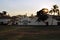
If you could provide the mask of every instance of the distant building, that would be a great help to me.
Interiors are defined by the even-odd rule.
[[[8,26],[8,24],[11,19],[11,17],[7,16],[1,16],[0,19],[0,24],[7,24]]]

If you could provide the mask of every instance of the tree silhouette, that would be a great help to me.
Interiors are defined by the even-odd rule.
[[[5,11],[3,11],[3,15],[6,15],[7,12]]]
[[[58,17],[59,15],[59,10],[57,5],[53,5],[53,9],[51,10],[50,11],[51,15],[54,11],[54,16],[56,12],[57,14],[58,12]]]
[[[47,13],[48,13],[48,9],[46,8],[41,9],[43,10],[37,11],[37,15],[38,19],[37,20],[38,22],[43,21],[44,21],[48,18]]]
[[[57,13],[59,17],[59,10],[57,5],[53,5],[53,9],[51,10],[50,11],[51,14],[54,13],[54,16],[56,12]],[[51,26],[53,23],[53,18],[52,19]],[[54,17],[53,15],[52,18],[53,17]]]

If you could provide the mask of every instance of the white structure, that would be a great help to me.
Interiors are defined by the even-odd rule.
[[[0,18],[0,24],[8,24],[11,19],[11,17],[5,16],[1,17]]]
[[[49,18],[47,20],[45,20],[45,22],[41,21],[40,22],[36,22],[37,19],[37,17],[29,18],[29,17],[22,18],[21,19],[19,18],[18,21],[16,21],[17,25],[46,25],[46,23],[45,22],[48,22],[48,25],[59,25],[59,23],[60,21],[58,21],[60,16],[53,16],[53,15],[49,15]],[[58,18],[58,19],[57,18]],[[57,19],[57,20],[56,19]]]

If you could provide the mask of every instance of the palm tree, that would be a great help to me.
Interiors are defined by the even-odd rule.
[[[50,11],[51,15],[54,11],[54,16],[56,12],[57,14],[58,12],[58,17],[59,15],[59,10],[57,5],[53,5],[53,9],[51,10]]]

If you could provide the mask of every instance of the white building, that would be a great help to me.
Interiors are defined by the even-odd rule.
[[[11,17],[7,16],[1,16],[0,19],[0,24],[8,24],[11,19]]]
[[[37,18],[37,17],[30,18],[28,17],[20,18],[22,17],[18,18],[18,21],[16,21],[17,25],[48,25],[46,24],[51,25],[59,25],[60,23],[60,16],[49,15],[49,17],[46,21],[45,19],[45,22],[41,21],[40,22],[36,22]]]

